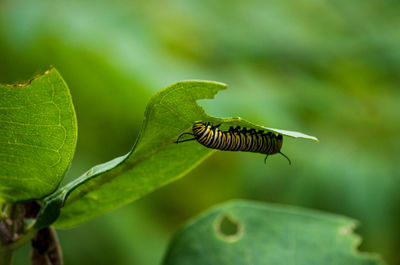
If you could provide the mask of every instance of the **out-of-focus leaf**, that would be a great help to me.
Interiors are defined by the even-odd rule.
[[[40,198],[50,193],[56,189],[70,164],[74,153],[77,137],[77,127],[75,114],[69,89],[57,70],[53,68],[42,75],[33,79],[26,84],[16,85],[0,85],[0,201],[16,201]]]
[[[291,137],[318,140],[314,137],[299,133],[268,128],[252,124],[239,118],[227,119],[219,119],[208,116],[196,102],[200,99],[209,99],[214,97],[218,90],[225,89],[225,85],[220,83],[204,81],[182,81],[170,86],[153,96],[148,104],[141,133],[135,146],[128,154],[92,168],[81,177],[63,187],[56,193],[45,199],[45,204],[38,218],[37,226],[41,227],[48,225],[58,217],[58,207],[65,205],[61,212],[61,216],[55,225],[59,227],[70,227],[86,221],[114,208],[137,199],[157,188],[181,177],[203,160],[207,155],[211,154],[214,150],[206,148],[196,142],[190,142],[178,145],[173,143],[182,132],[189,131],[195,121],[205,121],[214,124],[223,123],[222,129],[235,125],[280,133]]]
[[[174,236],[164,261],[164,265],[197,264],[219,265],[252,264],[284,264],[299,265],[303,264],[346,265],[373,265],[384,264],[377,256],[358,252],[356,248],[360,242],[360,238],[351,232],[357,223],[353,220],[345,217],[332,215],[294,207],[265,204],[246,201],[233,201],[218,206],[192,221]]]

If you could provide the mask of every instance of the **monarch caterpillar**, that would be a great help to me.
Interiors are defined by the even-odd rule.
[[[266,133],[262,130],[249,129],[238,126],[236,128],[230,127],[228,131],[221,131],[219,128],[221,124],[214,126],[209,123],[197,122],[192,127],[193,133],[182,133],[174,143],[180,143],[195,140],[206,147],[226,151],[240,151],[266,154],[264,161],[265,164],[268,155],[276,154],[278,153],[284,156],[289,162],[291,165],[291,160],[280,151],[283,143],[283,136],[280,134],[277,135],[271,132]],[[180,140],[183,135],[191,135],[195,137],[191,139]]]

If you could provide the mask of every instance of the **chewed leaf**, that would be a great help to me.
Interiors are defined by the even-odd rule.
[[[214,208],[193,220],[173,237],[164,260],[164,265],[201,265],[205,264],[212,265],[227,265],[258,264],[262,265],[281,264],[301,265],[306,264],[343,265],[381,265],[385,264],[376,255],[361,253],[356,250],[360,242],[360,238],[352,233],[356,224],[354,220],[344,217],[293,207],[243,201],[231,201]]]
[[[212,99],[218,91],[227,88],[223,83],[204,81],[182,81],[169,86],[152,97],[146,108],[144,121],[140,135],[133,149],[127,154],[111,161],[94,167],[74,181],[61,188],[54,194],[46,198],[43,208],[39,216],[40,221],[38,225],[45,226],[57,219],[59,212],[45,210],[50,206],[59,205],[64,205],[61,211],[61,216],[54,225],[61,227],[70,227],[91,219],[105,212],[137,199],[158,188],[181,177],[216,150],[206,148],[195,142],[190,142],[178,145],[174,143],[181,133],[190,130],[193,124],[197,121],[211,122],[213,124],[222,123],[222,127],[237,125],[267,130],[266,128],[254,125],[239,118],[233,119],[221,119],[208,116],[201,107],[197,104],[197,100],[204,99]],[[284,135],[312,139],[314,137],[288,132]]]
[[[77,127],[75,114],[69,89],[57,70],[53,68],[44,74],[33,79],[26,84],[16,85],[0,85],[0,201],[17,201],[33,199],[38,199],[54,191],[58,186],[71,162],[75,148],[77,137]]]

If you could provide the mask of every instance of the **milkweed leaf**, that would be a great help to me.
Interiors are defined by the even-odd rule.
[[[237,125],[251,127],[258,129],[266,130],[266,128],[254,125],[240,118],[228,119],[220,119],[208,116],[196,101],[202,99],[212,99],[218,91],[226,88],[225,84],[208,81],[182,81],[171,85],[153,96],[147,106],[144,120],[140,134],[135,145],[129,153],[103,164],[94,167],[74,181],[61,188],[54,194],[45,200],[45,204],[39,216],[40,226],[47,225],[55,220],[59,214],[54,205],[64,205],[61,211],[61,216],[54,225],[58,227],[70,227],[82,223],[119,206],[135,200],[156,189],[181,177],[211,154],[214,150],[206,148],[195,142],[190,142],[183,144],[173,143],[182,132],[189,131],[195,121],[206,121],[214,124],[223,123],[222,128]],[[295,132],[285,131],[286,136],[315,140],[316,138]],[[45,209],[52,206],[51,211]],[[269,130],[277,132],[274,128]]]
[[[213,265],[260,264],[258,265],[281,264],[301,265],[305,264],[344,265],[380,265],[384,264],[377,255],[358,252],[357,248],[361,240],[358,236],[353,234],[353,230],[357,223],[355,220],[340,216],[289,206],[235,200],[215,207],[190,222],[173,237],[163,263],[165,265],[182,265],[186,264],[197,265],[204,264]]]
[[[77,126],[74,108],[68,87],[56,69],[52,68],[44,74],[33,79],[26,84],[14,85],[0,85],[0,201],[12,202],[25,200],[38,199],[54,191],[58,186],[70,164],[74,153],[77,137]]]

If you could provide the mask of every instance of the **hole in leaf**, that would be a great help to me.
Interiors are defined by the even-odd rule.
[[[224,215],[220,223],[220,232],[225,235],[228,236],[236,235],[238,232],[238,224],[232,221],[229,217],[225,216]]]
[[[231,216],[227,215],[223,215],[218,218],[218,219],[216,223],[215,230],[216,234],[222,239],[229,242],[235,242],[241,238],[243,234],[243,226],[233,218]]]

